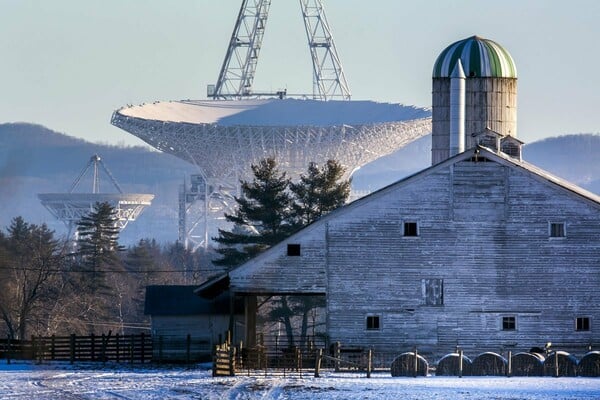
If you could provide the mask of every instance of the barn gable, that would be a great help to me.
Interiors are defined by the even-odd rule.
[[[397,236],[404,236],[403,229],[426,229],[430,232],[437,232],[436,221],[452,220],[456,223],[473,223],[474,218],[485,224],[495,221],[506,221],[511,209],[515,207],[527,207],[523,202],[535,202],[535,195],[526,192],[531,188],[531,179],[541,185],[550,186],[564,197],[576,202],[585,202],[596,210],[600,207],[600,197],[556,177],[532,165],[482,147],[465,152],[386,187],[333,212],[229,273],[231,289],[237,293],[288,294],[311,294],[326,293],[328,287],[327,268],[333,257],[341,263],[345,256],[356,257],[355,251],[349,251],[357,246],[366,249],[377,248],[380,255],[395,250]],[[508,202],[508,190],[523,190],[519,197]],[[336,230],[343,225],[343,239],[329,233]],[[361,255],[367,264],[373,251]],[[508,187],[506,180],[512,176],[515,183]],[[417,215],[427,215],[427,221],[419,221]],[[423,254],[430,254],[434,249],[423,249]],[[516,177],[522,180],[520,189]],[[444,234],[446,228],[441,227],[440,234]],[[330,254],[334,245],[336,254]]]

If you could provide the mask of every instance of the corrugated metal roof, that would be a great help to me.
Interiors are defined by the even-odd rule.
[[[458,60],[460,59],[464,70],[467,77],[490,77],[517,78],[517,71],[514,61],[508,51],[494,41],[476,36],[471,37],[455,42],[442,51],[435,62],[433,70],[433,78],[445,78],[450,77]]]

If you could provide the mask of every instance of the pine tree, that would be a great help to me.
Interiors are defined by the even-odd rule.
[[[118,219],[116,215],[116,210],[108,203],[105,202],[101,203],[96,203],[93,210],[88,215],[81,218],[77,225],[78,238],[77,243],[78,249],[77,253],[81,260],[82,266],[89,270],[92,278],[91,283],[102,286],[103,284],[101,276],[106,266],[114,266],[119,264],[118,252],[124,249],[118,242],[119,230],[117,223]]]
[[[349,197],[351,185],[351,180],[341,180],[344,174],[345,170],[336,160],[328,160],[326,164],[321,168],[314,162],[310,163],[306,175],[301,175],[299,182],[290,184],[290,189],[294,196],[294,203],[293,207],[295,217],[296,227],[301,228],[313,222],[329,212],[343,205]]]
[[[292,202],[288,192],[289,180],[284,172],[279,172],[275,159],[267,158],[252,166],[254,177],[253,182],[241,181],[242,196],[235,198],[238,208],[235,214],[225,214],[226,220],[233,223],[233,229],[229,231],[219,229],[219,236],[213,239],[223,246],[216,251],[224,257],[213,262],[214,264],[231,268],[241,264],[260,252],[284,239],[292,232],[291,215],[291,206]]]

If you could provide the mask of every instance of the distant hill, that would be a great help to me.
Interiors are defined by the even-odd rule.
[[[124,230],[121,236],[122,244],[132,244],[141,238],[152,237],[161,242],[173,242],[177,239],[178,209],[178,191],[185,178],[196,171],[192,165],[173,156],[141,147],[123,147],[94,144],[53,131],[38,125],[17,123],[13,124],[0,124],[0,227],[5,228],[13,217],[20,215],[30,222],[39,223],[45,222],[59,233],[64,233],[64,226],[54,219],[40,203],[37,197],[38,193],[66,192],[94,153],[99,154],[125,192],[152,193],[156,196],[152,206],[146,209],[139,219]],[[600,135],[580,134],[547,139],[527,145],[524,149],[524,158],[546,170],[580,185],[596,193],[600,193]],[[430,135],[414,142],[392,154],[381,158],[359,169],[353,176],[353,188],[362,191],[373,191],[430,166]]]
[[[595,193],[600,194],[600,134],[575,134],[545,139],[525,145],[523,149],[523,159],[571,182],[575,183]],[[355,175],[353,181],[353,186],[362,190],[372,190],[392,183],[403,177],[419,171],[431,165],[431,136],[428,135],[387,156],[378,159],[360,169]]]

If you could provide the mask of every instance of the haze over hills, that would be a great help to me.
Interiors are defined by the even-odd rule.
[[[20,215],[32,223],[46,223],[60,234],[65,232],[64,225],[53,217],[39,202],[36,194],[67,192],[92,155],[99,154],[125,192],[156,194],[153,205],[145,210],[136,222],[130,224],[121,234],[121,242],[127,245],[150,236],[163,243],[177,241],[178,190],[184,179],[197,170],[192,165],[168,154],[156,152],[142,147],[123,147],[95,144],[59,133],[38,125],[17,123],[0,125],[0,227],[5,228],[13,217]],[[579,134],[547,139],[527,145],[524,149],[524,158],[540,167],[580,185],[596,193],[600,193],[600,134]],[[430,165],[430,136],[426,136],[390,155],[379,159],[358,170],[353,177],[353,188],[362,191],[373,191]],[[87,182],[81,182],[84,189]]]

